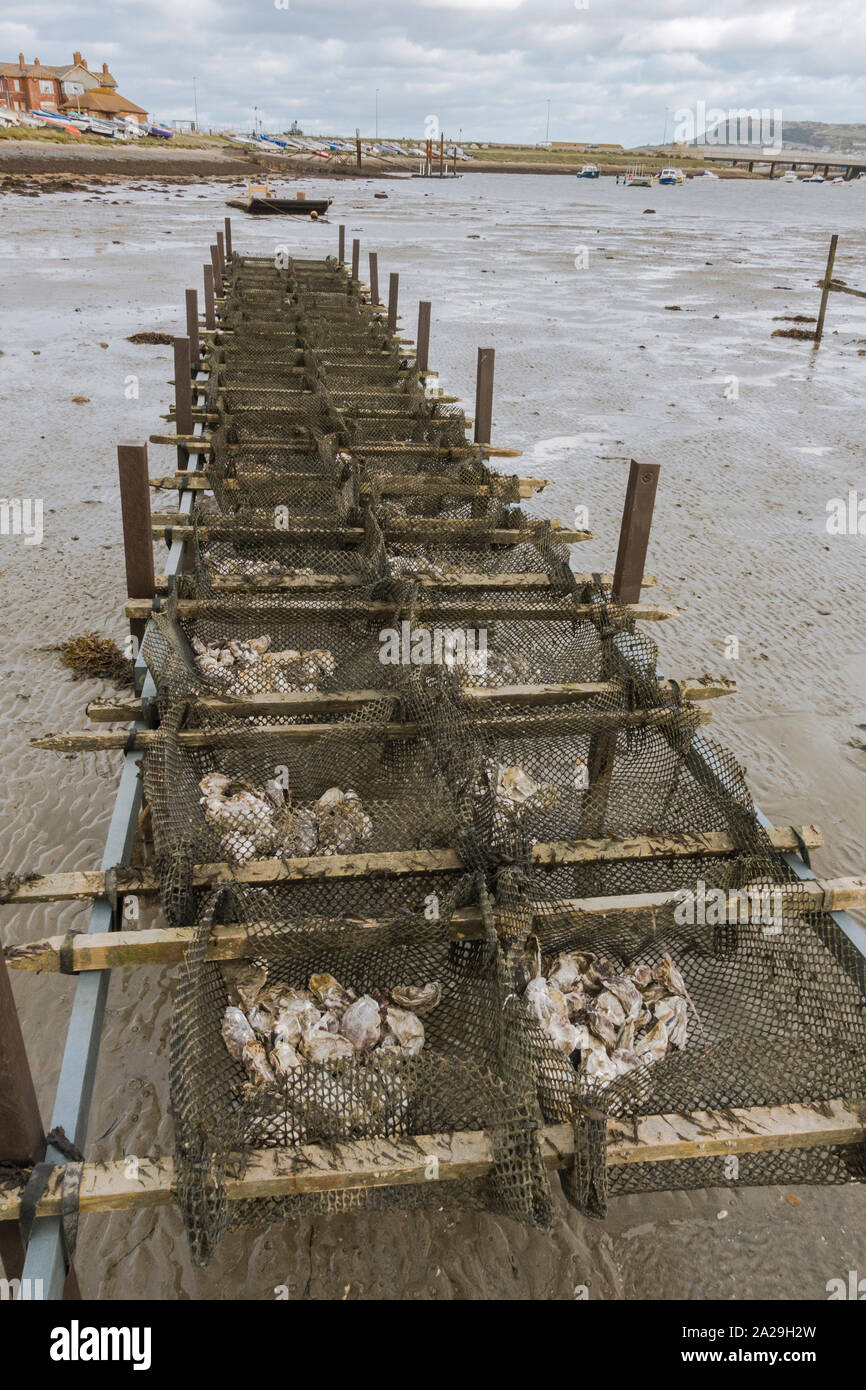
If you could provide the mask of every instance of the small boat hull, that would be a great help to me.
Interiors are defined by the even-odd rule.
[[[254,215],[309,215],[313,212],[320,216],[327,212],[333,200],[327,199],[296,199],[262,198],[254,197],[248,200],[231,200],[228,205]]]

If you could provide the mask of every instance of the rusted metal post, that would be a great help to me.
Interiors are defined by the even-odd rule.
[[[193,434],[193,413],[190,349],[190,340],[186,337],[175,337],[174,342],[175,416],[176,432],[180,435]],[[188,465],[188,453],[183,446],[179,445],[177,451],[178,467],[184,471]]]
[[[144,444],[122,444],[117,447],[125,562],[128,596],[152,599],[155,594],[155,586],[147,448]],[[146,624],[144,619],[132,619],[130,623],[130,632],[140,645]]]
[[[832,234],[823,286],[818,318],[815,333],[815,345],[819,345],[822,338],[827,305],[832,277],[838,241],[838,234]]]
[[[227,216],[224,220],[225,236],[225,255],[229,263],[233,255],[232,243],[231,218]]]
[[[493,348],[479,348],[477,358],[474,439],[476,443],[489,444],[491,440],[495,351]]]
[[[389,293],[387,327],[390,332],[395,333],[397,329],[398,305],[399,275],[397,272],[391,272],[389,280]]]
[[[214,278],[212,265],[206,263],[203,268],[205,311],[205,325],[207,330],[213,331],[216,327],[214,291]]]
[[[338,261],[341,266],[345,263],[345,225],[340,224],[338,228]]]
[[[419,301],[419,308],[416,350],[416,367],[419,372],[427,372],[429,363],[429,345],[431,318],[431,301]]]
[[[374,308],[379,305],[378,260],[378,255],[374,252],[369,252],[369,259],[370,292],[371,304]]]
[[[360,239],[353,239],[352,246],[351,278],[353,282],[359,281],[360,267]]]
[[[200,361],[200,349],[198,311],[198,297],[196,289],[187,289],[185,293],[187,335],[189,342],[190,375],[197,373]]]
[[[640,598],[660,466],[656,464],[631,460],[612,589],[613,599],[622,604],[637,603]],[[592,735],[588,751],[586,801],[580,825],[581,838],[596,838],[602,834],[607,808],[616,751],[617,732],[611,731]]]
[[[220,273],[220,282],[224,282],[226,271],[225,249],[224,242],[224,236],[222,231],[218,230],[216,234],[216,240]]]

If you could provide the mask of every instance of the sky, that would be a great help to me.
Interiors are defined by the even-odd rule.
[[[251,130],[256,106],[267,130],[284,130],[294,119],[309,133],[374,135],[378,89],[379,135],[423,138],[428,118],[434,117],[447,139],[505,141],[584,140],[634,145],[659,143],[703,104],[718,111],[741,108],[781,112],[781,120],[866,121],[866,37],[859,0],[841,0],[824,8],[778,0],[730,0],[714,7],[691,0],[110,0],[25,0],[0,16],[0,59],[62,63],[80,51],[93,71],[107,61],[121,92],[162,120],[194,118],[194,83],[200,125]]]

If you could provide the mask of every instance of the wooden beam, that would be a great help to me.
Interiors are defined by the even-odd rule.
[[[447,607],[432,601],[417,605],[413,611],[416,621],[438,617],[466,622],[509,618],[540,621],[572,621],[598,618],[599,610],[596,605],[575,603],[565,600],[550,600],[529,610],[517,600],[493,598],[485,602],[480,600],[463,602],[449,600]],[[394,618],[395,609],[394,603],[374,602],[353,605],[335,598],[332,604],[316,603],[313,607],[297,598],[292,607],[292,617],[303,616],[309,613],[323,614],[330,611],[361,618]],[[214,615],[226,619],[225,600],[178,600],[174,609],[179,619],[186,620]],[[621,606],[619,611],[624,621],[663,621],[677,616],[677,610],[655,604],[637,603]],[[124,609],[127,617],[148,617],[153,609],[149,600],[128,599]],[[233,607],[234,616],[255,616],[265,624],[269,615],[258,606],[235,603]],[[273,616],[281,616],[276,609]]]
[[[494,528],[488,531],[478,530],[472,519],[416,518],[395,518],[385,524],[385,532],[394,539],[421,540],[495,546],[510,546],[532,542],[532,536],[521,529]],[[290,530],[240,526],[229,516],[221,523],[219,518],[209,518],[208,524],[200,526],[197,533],[200,539],[236,539],[245,541],[268,538],[290,542],[316,543],[328,538],[341,542],[361,542],[364,537],[364,528],[341,526],[293,526]],[[166,527],[173,527],[176,539],[191,540],[196,530],[181,513],[155,513],[152,518],[154,539],[161,539]],[[576,544],[594,539],[593,532],[552,527],[558,540],[565,544]]]
[[[263,693],[237,698],[212,696],[201,697],[193,703],[192,708],[198,714],[231,714],[239,717],[268,715],[277,716],[317,713],[348,713],[382,697],[384,692],[373,688],[345,692],[319,692]],[[492,687],[463,687],[462,699],[481,707],[499,703],[535,706],[557,706],[622,691],[621,681],[592,682]],[[659,692],[664,695],[678,695],[687,700],[701,700],[717,698],[739,692],[734,680],[700,678],[696,680],[659,681]],[[134,720],[141,717],[141,704],[134,700],[105,699],[88,702],[85,713],[94,722],[106,723]]]
[[[406,474],[377,478],[375,485],[362,480],[359,487],[361,498],[368,498],[376,487],[381,495],[394,496],[464,497],[471,498],[500,497],[509,493],[513,485],[512,478],[503,477],[484,484],[457,482],[446,475],[424,474]],[[315,474],[298,474],[276,469],[254,470],[244,469],[244,476],[220,478],[216,480],[226,490],[242,493],[253,485],[282,483],[288,494],[302,489],[318,495],[329,489],[335,492],[341,485],[341,480],[324,478]],[[199,491],[212,490],[212,482],[207,471],[192,476],[183,469],[172,474],[150,477],[150,488],[161,490],[177,490],[183,487]],[[548,486],[547,479],[517,478],[519,497],[525,501]]]
[[[155,584],[151,524],[150,497],[147,480],[148,474],[147,445],[119,444],[117,448],[126,577],[128,590],[150,597],[151,606],[155,592]],[[142,640],[147,620],[139,615],[130,619],[130,634],[138,645]]]
[[[258,884],[354,877],[388,877],[462,869],[462,860],[454,851],[441,848],[363,854],[256,860],[238,865],[221,862],[193,866],[191,883],[195,887],[212,887],[234,883]],[[532,861],[544,865],[614,862],[734,853],[737,845],[726,832],[705,832],[699,835],[645,836],[537,844],[532,847]],[[4,902],[21,903],[85,899],[106,894],[106,879],[103,871],[74,871],[41,876],[24,876],[4,893]],[[811,880],[788,886],[810,897],[824,911],[849,909],[866,903],[866,880],[852,878],[829,881]],[[581,911],[643,910],[654,906],[663,907],[679,901],[678,890],[653,894],[641,894],[628,897],[583,899],[582,903],[613,904],[610,908],[580,907]],[[159,892],[158,875],[149,868],[121,867],[116,872],[118,893],[150,895]],[[797,828],[779,827],[767,832],[778,850],[798,850],[801,836],[806,846],[818,847],[824,842],[818,826]]]
[[[824,324],[838,242],[838,234],[833,234],[831,238],[817,322],[814,338],[816,346],[820,344],[823,334]]]
[[[251,1151],[236,1157],[235,1173],[225,1177],[225,1194],[230,1201],[441,1182],[478,1180],[495,1170],[495,1138],[483,1130],[361,1140],[338,1143]],[[739,1108],[608,1119],[606,1161],[610,1168],[739,1154],[860,1145],[866,1138],[866,1105],[835,1099],[811,1105]],[[176,1172],[172,1157],[126,1158],[84,1165],[77,1206],[82,1214],[170,1205],[175,1196]],[[574,1133],[571,1124],[538,1129],[540,1161],[549,1172],[570,1168],[574,1161]],[[0,1186],[0,1221],[17,1221],[24,1187],[20,1180],[5,1179]],[[38,1218],[61,1215],[61,1174],[55,1170],[36,1209]]]
[[[210,582],[212,589],[219,592],[248,594],[270,592],[314,591],[319,592],[369,588],[372,582],[369,576],[360,573],[336,575],[289,574],[279,576],[214,576]],[[484,590],[494,592],[539,592],[557,589],[548,574],[536,572],[498,572],[489,574],[465,571],[441,576],[420,574],[414,581],[421,588],[445,593],[464,590]],[[593,583],[596,577],[590,573],[573,572],[577,585]],[[167,575],[155,575],[156,593],[167,593]],[[655,575],[644,575],[643,587],[656,587],[658,581]],[[599,576],[603,584],[611,580],[611,575],[603,573]]]
[[[479,348],[477,354],[474,439],[476,443],[489,444],[492,432],[492,417],[495,350],[491,348]]]

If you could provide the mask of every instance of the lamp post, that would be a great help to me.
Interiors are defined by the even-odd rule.
[[[545,143],[549,143],[550,117],[551,100],[547,99],[547,117],[546,132]]]

